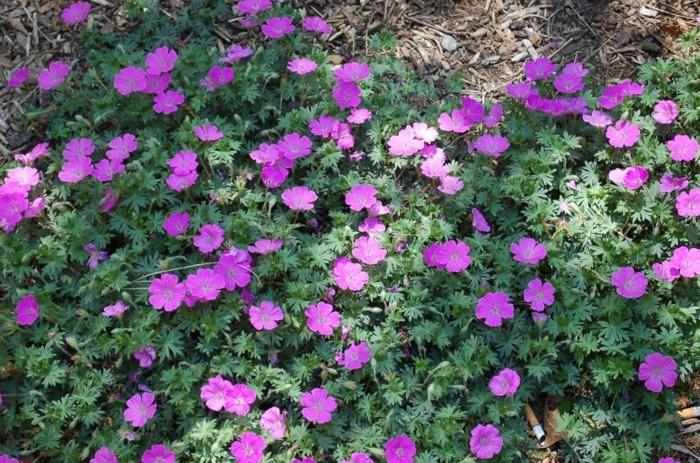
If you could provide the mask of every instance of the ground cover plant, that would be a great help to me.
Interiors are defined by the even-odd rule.
[[[437,87],[422,82],[389,55],[333,67],[317,40],[331,31],[322,19],[267,1],[243,0],[234,5],[253,38],[219,53],[207,31],[212,20],[231,11],[225,2],[196,1],[176,20],[161,14],[154,3],[133,3],[134,30],[124,37],[83,32],[88,53],[84,63],[53,62],[33,80],[21,69],[10,85],[37,85],[52,96],[52,105],[27,114],[46,132],[40,144],[2,165],[0,259],[3,268],[0,366],[0,461],[182,461],[407,463],[493,461],[526,461],[535,445],[522,414],[524,404],[550,395],[563,397],[561,427],[567,438],[559,450],[568,462],[663,462],[676,433],[674,394],[698,367],[699,236],[698,131],[700,116],[700,33],[697,28],[681,39],[686,55],[652,62],[641,69],[638,82],[624,81],[604,89],[586,88],[588,70],[578,62],[559,67],[544,58],[526,63],[523,81],[508,86],[501,104],[465,96],[456,76]],[[68,26],[80,29],[90,5],[78,3],[63,15]],[[383,33],[372,38],[375,49],[390,50],[393,37]]]

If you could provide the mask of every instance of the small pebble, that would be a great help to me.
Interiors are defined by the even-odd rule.
[[[441,40],[441,45],[444,50],[448,52],[453,52],[458,48],[458,44],[455,38],[449,35],[444,35]]]

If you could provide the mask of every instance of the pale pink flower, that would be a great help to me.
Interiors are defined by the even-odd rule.
[[[401,157],[411,156],[417,153],[425,146],[425,142],[416,138],[414,130],[409,126],[407,126],[389,139],[388,144],[390,154]]]
[[[444,194],[450,195],[454,195],[460,191],[464,188],[464,184],[462,180],[458,177],[449,175],[446,175],[440,178],[440,184],[437,189]]]
[[[375,217],[368,217],[360,224],[358,228],[360,232],[368,233],[370,236],[374,234],[380,233],[386,230],[386,225]]]
[[[260,419],[260,425],[272,439],[283,439],[286,429],[285,414],[282,413],[278,407],[271,407],[263,413]]]
[[[70,71],[70,67],[62,61],[52,61],[47,68],[42,69],[38,76],[39,89],[43,90],[50,90],[62,84]]]
[[[268,239],[262,239],[255,242],[254,245],[248,246],[248,252],[255,254],[267,255],[275,252],[281,248],[283,244],[282,240],[278,240],[276,239],[272,240]]]
[[[32,167],[25,166],[23,167],[17,167],[9,169],[6,176],[5,185],[12,185],[12,187],[22,191],[23,192],[28,192],[39,183],[40,179],[39,171]]]
[[[348,122],[356,125],[360,125],[367,121],[371,119],[372,115],[371,111],[365,108],[353,108],[347,118]]]
[[[307,318],[307,326],[310,331],[326,336],[332,335],[335,328],[339,327],[341,318],[339,313],[334,311],[333,306],[324,302],[318,302],[318,303],[311,305],[304,311]]]
[[[599,110],[595,110],[589,114],[583,114],[582,119],[587,123],[592,126],[600,128],[606,127],[612,124],[612,117],[608,114]]]
[[[295,73],[299,75],[305,75],[314,72],[318,68],[317,64],[312,60],[307,58],[301,57],[303,58],[296,58],[289,61],[287,68],[290,72]]]
[[[675,207],[680,217],[696,217],[700,216],[700,189],[694,188],[687,192],[681,192],[677,198]]]
[[[358,291],[362,290],[369,281],[369,275],[363,271],[361,266],[353,262],[346,258],[341,258],[336,260],[333,266],[333,275],[336,283],[342,290]]]
[[[636,124],[627,120],[620,120],[615,123],[614,126],[608,126],[606,130],[606,136],[611,146],[617,148],[633,147],[639,139],[641,134],[639,126]]]
[[[671,100],[663,100],[658,102],[655,106],[652,116],[657,123],[661,124],[671,124],[675,120],[679,113],[677,104]]]
[[[697,158],[700,146],[700,145],[696,139],[687,135],[679,135],[681,134],[673,136],[675,137],[666,143],[666,147],[669,149],[671,158],[676,161],[692,161]]]
[[[49,142],[43,142],[34,146],[28,153],[20,154],[15,154],[15,160],[20,162],[26,165],[32,165],[36,160],[49,154]]]
[[[444,152],[439,152],[426,159],[421,165],[421,173],[425,176],[433,179],[437,178],[439,179],[450,174],[450,166],[445,165],[446,158]]]
[[[364,209],[371,207],[377,200],[376,196],[377,192],[373,185],[367,184],[356,184],[345,195],[345,203],[349,206],[351,210],[359,212]]]
[[[283,310],[272,302],[267,300],[261,302],[259,306],[251,306],[248,313],[251,323],[257,331],[268,331],[273,330],[279,326],[277,322],[283,320],[284,316]]]
[[[93,170],[93,166],[90,158],[84,157],[71,160],[63,164],[61,171],[58,173],[58,177],[62,182],[69,183],[77,183],[81,181],[92,174]]]
[[[314,202],[319,198],[315,192],[304,186],[297,186],[284,190],[282,194],[282,201],[292,210],[298,211],[296,210],[308,211],[314,209]]]
[[[332,412],[337,409],[337,403],[335,398],[329,394],[325,388],[315,388],[310,391],[302,394],[300,400],[302,407],[302,414],[309,422],[316,424],[324,424],[332,421]]]
[[[374,265],[382,261],[386,257],[387,251],[382,247],[380,242],[374,238],[364,236],[356,239],[352,254],[359,261],[368,265]]]
[[[491,230],[491,228],[483,213],[477,208],[471,208],[472,218],[472,225],[476,231],[483,233],[489,233]]]
[[[128,310],[129,306],[122,301],[118,299],[114,304],[108,305],[103,308],[103,315],[106,317],[112,317],[119,318]]]
[[[257,398],[255,391],[245,384],[233,384],[228,390],[226,395],[227,399],[224,405],[226,411],[233,413],[239,416],[244,416],[248,414],[250,410],[250,406]]]

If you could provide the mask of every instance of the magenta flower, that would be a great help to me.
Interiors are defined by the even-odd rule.
[[[416,452],[416,446],[412,439],[405,434],[402,434],[388,440],[385,445],[384,454],[387,463],[413,463]]]
[[[177,276],[169,273],[165,273],[158,278],[154,279],[149,286],[149,302],[154,309],[158,310],[162,309],[167,312],[171,312],[177,310],[185,297],[186,289],[184,285],[180,283]]]
[[[302,20],[302,26],[304,31],[311,32],[316,32],[323,35],[330,35],[332,32],[332,28],[326,21],[319,17],[307,17]]]
[[[608,126],[606,130],[606,136],[611,146],[618,148],[632,147],[636,144],[640,137],[641,132],[639,126],[636,124],[627,120],[620,120],[615,123],[614,126]]]
[[[154,101],[153,108],[156,113],[163,114],[170,114],[176,112],[179,106],[183,104],[185,100],[184,94],[180,91],[168,90],[155,96]]]
[[[291,133],[284,136],[277,144],[278,151],[283,157],[289,160],[294,160],[305,157],[311,154],[312,141],[308,137],[295,133]]]
[[[30,165],[34,163],[39,158],[47,156],[49,153],[49,142],[45,142],[35,145],[28,153],[20,154],[16,154],[14,159],[26,165]]]
[[[682,463],[672,457],[661,457],[658,461],[657,463]]]
[[[268,239],[262,239],[255,242],[253,246],[248,246],[248,252],[255,254],[267,255],[275,252],[281,248],[283,244],[282,240],[278,240],[276,239],[272,240]]]
[[[245,432],[240,435],[238,440],[233,442],[230,448],[230,451],[237,463],[260,463],[263,457],[263,453],[266,445],[263,437],[251,432]]]
[[[681,192],[676,200],[676,210],[680,217],[696,217],[700,216],[700,189],[694,188],[687,192]]]
[[[643,272],[636,272],[633,267],[622,267],[611,274],[611,282],[616,288],[618,295],[627,299],[635,299],[643,296],[646,292],[648,282],[646,277]]]
[[[38,319],[40,315],[40,307],[34,295],[28,295],[20,299],[16,307],[16,320],[19,326],[24,326],[33,325]]]
[[[1,456],[0,454],[0,463],[21,463],[18,459],[10,457],[10,456],[6,454],[2,454]]]
[[[520,383],[520,377],[517,372],[508,368],[502,370],[489,381],[489,388],[494,395],[498,397],[508,396],[512,396],[516,393]]]
[[[510,250],[513,255],[514,260],[527,265],[535,265],[542,260],[546,258],[547,254],[547,249],[545,245],[536,241],[536,240],[530,237],[523,237],[516,243],[512,243],[510,246]]]
[[[504,109],[503,105],[499,103],[492,106],[489,111],[487,115],[484,117],[483,122],[486,127],[491,128],[495,127],[501,122],[504,113]]]
[[[29,67],[23,67],[18,69],[11,74],[7,84],[11,88],[15,88],[19,87],[27,81],[29,77]]]
[[[132,93],[141,92],[145,90],[147,86],[146,77],[146,72],[141,68],[133,66],[129,66],[120,70],[114,77],[113,85],[117,92],[123,96],[128,95]]]
[[[89,243],[84,245],[84,249],[89,255],[87,264],[88,268],[93,270],[97,268],[100,261],[103,261],[109,259],[109,254],[104,251],[100,251],[93,243]]]
[[[689,182],[687,177],[675,177],[670,173],[665,173],[661,178],[659,184],[660,191],[664,193],[670,193],[676,191],[685,189],[688,186]]]
[[[321,115],[318,119],[314,119],[309,122],[309,128],[312,134],[321,137],[326,138],[330,137],[332,132],[337,129],[340,123],[337,119],[327,115]]]
[[[623,186],[630,190],[634,190],[638,189],[646,183],[649,177],[649,171],[643,166],[636,166],[625,169],[625,173],[622,182]]]
[[[198,167],[197,154],[191,151],[179,151],[171,158],[166,162],[175,174],[180,175],[185,175],[196,169]]]
[[[156,349],[152,346],[145,346],[135,350],[133,354],[135,358],[139,361],[139,366],[143,368],[147,368],[151,367],[156,358]]]
[[[440,245],[434,257],[434,261],[437,267],[452,273],[458,273],[469,267],[471,263],[470,250],[469,246],[462,242],[451,240]]]
[[[135,427],[142,427],[155,415],[157,407],[155,400],[155,396],[149,392],[144,392],[141,394],[136,394],[129,399],[126,403],[127,407],[123,414],[124,420],[130,423]]]
[[[400,130],[398,134],[391,137],[388,142],[389,153],[395,156],[403,157],[412,156],[421,150],[425,146],[425,142],[415,137],[415,133],[412,127],[408,126],[401,130]]]
[[[239,0],[237,4],[237,8],[239,12],[250,15],[254,15],[261,12],[268,10],[272,7],[272,0]]]
[[[261,179],[263,184],[266,188],[273,189],[277,188],[283,184],[287,179],[289,174],[289,170],[283,167],[273,166],[264,166],[261,170]]]
[[[374,463],[374,460],[367,454],[363,452],[353,452],[350,457],[350,460],[343,460],[339,463]]]
[[[219,59],[219,62],[228,64],[237,62],[245,58],[249,57],[253,55],[253,50],[247,47],[243,47],[242,45],[238,44],[233,44],[226,49],[227,55]]]
[[[367,234],[371,235],[379,233],[386,231],[386,227],[384,223],[375,217],[368,217],[360,224],[358,228],[360,232],[369,233]]]
[[[203,385],[200,389],[200,397],[205,403],[206,407],[213,411],[221,411],[230,400],[229,394],[233,387],[233,384],[219,375],[208,379],[207,385]]]
[[[200,80],[199,85],[207,91],[212,92],[218,88],[231,82],[235,76],[235,72],[233,68],[215,65],[210,68],[206,76]]]
[[[669,140],[666,145],[670,152],[670,157],[676,161],[694,161],[698,155],[700,145],[697,140],[687,135],[676,135],[673,139]]]
[[[283,310],[270,301],[265,300],[260,303],[260,306],[251,306],[248,313],[251,323],[257,331],[267,331],[274,330],[278,325],[278,321],[283,320],[284,316]]]
[[[96,452],[94,456],[88,463],[118,463],[116,455],[110,451],[107,447],[102,447]]]
[[[285,414],[282,413],[278,407],[271,407],[262,414],[260,421],[261,426],[272,439],[283,439],[286,429]]]
[[[108,159],[103,159],[93,166],[92,177],[101,182],[106,182],[111,181],[114,176],[125,172],[125,167],[122,161],[116,161]]]
[[[529,303],[532,310],[539,312],[543,311],[548,306],[554,303],[555,289],[551,283],[546,281],[544,283],[538,278],[529,281],[528,285],[523,294],[525,301]]]
[[[78,183],[93,173],[94,168],[91,162],[91,159],[87,157],[82,157],[73,159],[63,164],[61,170],[58,174],[58,178],[63,182],[73,184]]]
[[[38,76],[39,89],[43,90],[50,90],[62,84],[70,71],[70,67],[66,64],[60,61],[52,61],[47,68],[42,69]]]
[[[210,124],[205,124],[203,125],[194,127],[193,132],[198,139],[203,142],[214,142],[219,140],[225,135],[221,132],[217,126]]]
[[[489,233],[491,230],[491,228],[483,213],[477,208],[471,208],[472,218],[472,225],[476,231],[483,233]]]
[[[178,56],[175,51],[167,47],[160,47],[150,53],[148,53],[145,59],[145,64],[147,72],[151,74],[161,74],[169,72],[173,69]]]
[[[61,14],[61,18],[66,24],[71,25],[81,23],[85,21],[91,9],[91,5],[87,2],[76,2],[63,9]]]
[[[17,167],[9,169],[6,173],[6,178],[3,186],[6,188],[10,187],[15,189],[19,192],[27,193],[35,186],[39,183],[40,179],[39,171],[32,167],[25,166],[23,167]]]
[[[678,377],[677,368],[677,364],[671,356],[666,356],[658,352],[654,352],[646,356],[643,363],[639,365],[638,378],[643,381],[646,389],[652,392],[660,393],[664,387],[672,388],[675,384]]]
[[[354,211],[360,211],[370,207],[377,202],[376,196],[377,192],[373,185],[366,184],[356,184],[345,194],[345,203]]]
[[[545,57],[541,57],[537,59],[525,62],[523,69],[526,77],[531,80],[534,81],[546,79],[554,75],[557,70],[557,66],[552,61]]]
[[[175,453],[162,444],[157,444],[152,446],[142,455],[141,459],[141,463],[176,463]]]
[[[71,161],[86,158],[92,155],[96,148],[92,140],[88,138],[81,138],[77,139],[72,139],[67,143],[63,152],[63,156],[67,161]]]
[[[337,403],[335,398],[329,394],[325,388],[320,388],[315,388],[308,392],[303,393],[300,398],[300,403],[302,406],[302,414],[309,422],[316,424],[323,424],[332,421],[332,412],[337,409]]]
[[[102,213],[108,212],[114,208],[118,204],[119,196],[114,193],[112,188],[106,188],[102,199],[100,205],[100,209]]]
[[[537,90],[533,86],[532,82],[528,81],[523,82],[511,83],[506,85],[506,91],[508,95],[515,99],[521,100],[525,100],[531,95],[536,94]]]
[[[304,311],[307,318],[307,326],[310,331],[326,336],[332,335],[335,328],[339,327],[341,318],[339,313],[334,311],[333,306],[324,302],[318,302],[318,303],[311,305]]]
[[[254,390],[250,388],[245,384],[234,384],[227,392],[227,400],[224,405],[227,412],[233,413],[239,416],[244,416],[248,414],[250,410],[250,405],[255,402],[256,398],[257,398]]]
[[[338,107],[341,108],[353,108],[359,106],[361,103],[361,88],[352,82],[344,82],[340,81],[332,91],[332,95],[335,100]]]
[[[362,290],[369,280],[369,275],[363,271],[361,266],[346,258],[340,258],[335,261],[333,268],[333,276],[338,287],[344,290],[357,291]]]
[[[514,316],[514,306],[510,303],[508,294],[501,292],[488,292],[478,300],[476,308],[476,315],[477,319],[483,319],[486,325],[490,327],[501,327],[503,319],[512,319]]]
[[[193,239],[194,245],[198,248],[201,253],[206,254],[213,252],[220,247],[224,239],[224,229],[218,225],[214,224],[205,224],[200,229],[198,234]]]
[[[583,114],[582,119],[587,123],[592,126],[600,128],[606,127],[612,124],[612,117],[608,114],[602,111],[595,110],[589,114]]]
[[[121,136],[116,137],[110,141],[108,145],[110,148],[106,153],[107,158],[116,161],[123,161],[129,158],[130,154],[138,149],[138,143],[136,137],[132,134],[126,133]]]
[[[450,166],[445,165],[446,157],[443,151],[439,150],[421,164],[421,173],[425,176],[432,179],[446,177],[450,172]]]
[[[190,220],[190,215],[186,212],[174,212],[166,217],[163,223],[163,228],[169,236],[173,237],[183,234],[188,231]]]
[[[189,275],[185,280],[184,284],[189,294],[200,300],[207,301],[212,301],[217,299],[221,290],[225,288],[226,282],[222,275],[214,270],[210,269],[199,269],[196,273]]]
[[[282,194],[282,200],[289,209],[297,211],[300,210],[306,211],[314,209],[314,202],[319,198],[315,192],[304,186],[297,186],[284,190]]]
[[[675,249],[669,263],[675,271],[673,272],[683,277],[691,278],[700,275],[700,249],[696,248],[689,248],[686,246],[681,246]]]
[[[351,62],[341,66],[334,70],[334,75],[337,82],[350,82],[355,83],[366,80],[371,76],[371,67],[365,63],[357,62]]]
[[[165,91],[169,86],[171,82],[171,78],[169,73],[159,74],[152,74],[146,73],[145,79],[146,81],[146,88],[142,92],[144,93],[157,95]]]
[[[675,120],[679,113],[677,104],[673,101],[669,100],[663,100],[658,102],[655,106],[653,111],[652,116],[657,123],[662,124],[671,124]]]
[[[278,145],[274,145],[266,143],[261,143],[257,149],[249,153],[249,157],[259,164],[266,166],[271,166],[275,164],[278,160],[280,156]]]
[[[453,195],[457,193],[463,189],[464,185],[463,181],[459,177],[447,175],[440,178],[440,184],[437,189],[444,194]]]
[[[232,248],[220,256],[218,263],[214,266],[214,271],[223,277],[226,291],[233,291],[238,287],[242,288],[248,285],[251,279],[252,265],[252,257],[244,250],[236,248]]]
[[[103,308],[103,315],[106,317],[110,317],[119,318],[128,310],[129,306],[122,301],[118,299],[114,304],[108,305]]]
[[[503,441],[498,428],[491,424],[479,424],[471,430],[470,449],[478,459],[490,459],[501,452],[503,445]]]
[[[299,75],[305,75],[314,72],[318,68],[317,64],[312,60],[307,58],[301,57],[303,58],[296,58],[289,61],[287,68],[290,72],[295,73]]]
[[[352,253],[353,257],[354,257],[361,262],[368,265],[374,265],[382,261],[386,256],[387,252],[381,245],[379,241],[372,237],[363,236],[356,240]]]
[[[349,346],[342,355],[338,362],[342,366],[344,366],[347,370],[351,371],[359,369],[365,364],[369,362],[371,358],[371,351],[364,340],[357,345],[352,341]]]
[[[287,17],[274,17],[266,20],[264,24],[261,27],[262,33],[268,38],[275,40],[279,39],[293,32],[295,28],[291,18]]]
[[[571,94],[575,93],[584,89],[584,83],[580,75],[568,72],[563,72],[553,80],[553,85],[558,92],[564,94]]]

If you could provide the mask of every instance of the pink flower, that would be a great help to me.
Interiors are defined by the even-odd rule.
[[[198,177],[198,174],[195,170],[185,175],[172,174],[166,179],[166,183],[168,187],[175,191],[182,191],[192,186],[196,181]]]
[[[696,248],[689,248],[685,246],[681,246],[675,249],[669,263],[674,269],[674,273],[677,271],[680,276],[690,278],[700,275],[700,249]]]
[[[698,152],[700,145],[697,140],[687,135],[676,135],[673,139],[669,140],[666,145],[670,152],[670,157],[676,161],[693,161],[698,156]]]
[[[291,59],[288,64],[287,68],[290,72],[295,73],[299,75],[305,75],[314,72],[318,68],[317,64],[313,60],[306,58],[301,58]]]
[[[353,452],[350,457],[350,460],[343,460],[339,463],[374,463],[374,459],[373,461],[366,453],[362,452]]]
[[[289,174],[289,170],[285,168],[281,167],[271,166],[266,166],[261,169],[261,179],[265,187],[272,189],[277,188],[283,184],[286,180]]]
[[[180,151],[167,161],[168,166],[170,167],[174,174],[181,175],[186,175],[196,170],[198,166],[197,153],[190,151]]]
[[[10,457],[10,456],[6,454],[2,454],[1,456],[0,454],[0,463],[21,463],[18,459]],[[0,403],[1,405],[1,401]]]
[[[532,310],[540,312],[544,310],[549,305],[553,304],[554,300],[555,289],[551,283],[546,281],[544,283],[538,278],[529,281],[528,285],[523,294],[525,301],[529,303]]]
[[[413,463],[416,452],[416,446],[412,439],[405,434],[402,434],[388,440],[385,444],[384,453],[387,463]]]
[[[681,190],[685,189],[689,183],[687,177],[675,177],[670,173],[665,173],[661,178],[659,184],[660,191],[664,193],[670,193],[674,191]]]
[[[172,70],[178,57],[177,52],[167,47],[159,47],[152,52],[147,54],[145,61],[146,70],[150,74],[161,74],[166,73]]]
[[[263,143],[259,145],[258,149],[253,151],[249,153],[249,157],[259,164],[267,166],[272,166],[279,160],[280,154],[278,146],[266,143]]]
[[[246,287],[250,281],[252,269],[252,257],[244,250],[235,248],[231,248],[230,250],[220,256],[219,260],[213,270],[224,278],[225,284],[226,291],[232,291],[239,287]]]
[[[250,15],[254,15],[261,12],[268,10],[272,7],[272,0],[239,0],[237,4],[237,8],[239,12]]]
[[[554,75],[557,70],[557,66],[552,61],[545,57],[541,57],[537,59],[525,62],[523,69],[526,77],[531,80],[534,81],[546,79]]]
[[[345,195],[345,203],[349,206],[351,210],[359,212],[360,211],[368,208],[375,204],[377,200],[376,196],[377,192],[373,185],[367,184],[356,184]]]
[[[215,224],[205,224],[200,228],[199,232],[200,233],[193,238],[194,245],[198,248],[201,253],[206,254],[213,252],[220,247],[224,239],[224,232],[223,228]]]
[[[646,356],[643,363],[639,365],[638,378],[644,382],[644,386],[651,392],[660,393],[664,387],[672,388],[675,384],[678,377],[677,370],[677,364],[671,356],[666,356],[658,352],[654,352]]]
[[[632,147],[636,144],[640,137],[640,129],[638,125],[627,120],[620,120],[615,123],[614,126],[608,126],[606,130],[606,136],[609,142],[613,147],[618,148]]]
[[[700,189],[694,188],[687,192],[681,192],[676,200],[676,209],[679,216],[686,217],[696,217],[700,216]]]
[[[672,457],[661,457],[658,461],[657,463],[682,463]]]
[[[476,231],[483,233],[488,233],[491,231],[491,227],[483,214],[480,210],[476,208],[471,208],[472,218],[472,225]]]
[[[655,106],[652,116],[657,123],[662,124],[671,124],[675,120],[679,113],[677,104],[673,101],[669,100],[663,100],[658,102]]]
[[[319,198],[315,192],[304,186],[297,186],[284,190],[282,194],[282,200],[289,209],[296,211],[301,210],[305,211],[312,210],[314,206],[314,202]]]
[[[152,446],[142,455],[141,459],[141,463],[176,463],[175,453],[162,444],[157,444]]]
[[[118,204],[119,196],[114,193],[112,188],[106,188],[105,192],[100,204],[100,209],[102,213],[108,212],[113,209]]]
[[[103,308],[103,315],[106,317],[112,317],[119,318],[127,311],[129,307],[123,301],[119,300],[114,303],[115,304],[108,305]]]
[[[121,136],[116,137],[110,141],[108,145],[110,148],[106,153],[107,158],[116,161],[123,161],[129,158],[130,154],[138,149],[138,143],[135,136],[129,133],[126,133]]]
[[[572,94],[584,89],[584,84],[582,78],[578,75],[571,73],[563,72],[553,80],[553,85],[558,92],[564,94]]]
[[[216,89],[229,83],[234,79],[236,73],[233,68],[215,65],[210,68],[206,76],[200,80],[199,85],[207,91],[212,92],[216,90]]]
[[[152,94],[159,94],[165,91],[169,86],[171,82],[171,78],[169,73],[158,74],[154,74],[146,73],[145,79],[146,83],[146,87],[142,91],[143,93]]]
[[[321,115],[318,119],[314,119],[309,122],[309,128],[312,134],[321,137],[326,138],[330,137],[332,132],[339,126],[340,121],[328,115]]]
[[[655,275],[659,280],[673,281],[679,277],[679,269],[675,267],[668,261],[666,261],[659,263],[654,263],[652,266]]]
[[[497,126],[501,121],[503,117],[504,108],[502,104],[499,103],[494,105],[490,108],[489,112],[484,118],[483,122],[486,127],[491,128]]]
[[[213,411],[221,411],[230,400],[229,394],[233,387],[233,384],[219,375],[208,379],[207,385],[203,385],[200,390],[200,397],[205,403],[206,407]]]
[[[344,82],[355,83],[366,80],[371,76],[371,69],[369,65],[359,62],[351,62],[341,66],[334,70],[334,75],[337,82]]]
[[[230,451],[237,463],[260,463],[263,457],[263,453],[266,445],[264,438],[254,433],[249,432],[245,432],[240,435],[238,440],[233,442],[230,448]]]
[[[29,206],[24,212],[24,218],[31,218],[38,217],[42,212],[46,204],[45,197],[40,197],[34,199],[29,205]]]
[[[137,92],[141,92],[145,90],[147,86],[146,77],[146,72],[141,68],[133,66],[129,66],[120,70],[114,77],[113,84],[118,93],[124,96]]]
[[[252,55],[253,54],[253,50],[247,47],[244,47],[239,44],[233,44],[226,49],[227,55],[224,57],[220,58],[219,62],[228,64],[237,62]]]
[[[527,265],[535,265],[547,256],[547,249],[545,245],[536,241],[535,239],[528,237],[523,237],[516,243],[512,243],[510,246],[510,250],[513,255],[514,260]]]
[[[648,281],[643,272],[636,272],[633,267],[622,267],[611,274],[611,282],[616,288],[618,295],[627,299],[635,299],[643,296],[646,292]]]
[[[38,76],[39,89],[43,90],[50,90],[62,84],[70,71],[70,67],[66,64],[60,61],[52,61],[47,68],[42,69]]]
[[[361,89],[354,82],[344,82],[340,81],[332,91],[332,95],[336,102],[336,103],[339,108],[353,108],[359,106],[361,103]]]
[[[478,459],[490,459],[501,452],[503,447],[503,441],[498,428],[491,424],[479,424],[471,430],[470,449]]]
[[[645,167],[641,166],[636,166],[625,169],[625,173],[622,182],[623,186],[630,190],[634,190],[638,189],[645,184],[649,177],[649,172]]]
[[[68,142],[63,152],[63,156],[67,161],[71,161],[88,157],[95,151],[95,146],[91,139],[87,138],[82,138],[78,139],[73,139]]]
[[[512,396],[516,393],[520,383],[520,377],[517,372],[508,368],[502,370],[489,381],[489,388],[494,395],[498,397],[508,396]]]
[[[18,189],[18,191],[29,192],[31,188],[37,185],[40,180],[39,171],[32,167],[25,166],[23,167],[17,167],[9,169],[6,176],[5,185],[10,185],[11,183],[13,187]]]
[[[21,86],[28,79],[29,75],[29,67],[22,67],[11,74],[11,75],[8,81],[8,86],[11,88],[15,88]]]
[[[596,110],[589,114],[583,114],[582,119],[587,123],[592,126],[601,128],[609,126],[612,122],[612,117],[608,114],[602,111]]]
[[[250,388],[245,384],[234,384],[227,390],[227,400],[225,403],[225,407],[226,411],[233,413],[239,416],[244,416],[248,414],[250,410],[250,405],[255,402],[256,398],[257,398],[254,390]]]
[[[149,286],[149,302],[153,308],[157,310],[162,309],[167,312],[171,312],[177,310],[182,302],[185,296],[186,289],[184,285],[180,283],[177,276],[169,273],[165,273],[158,278],[154,279]]]
[[[225,288],[226,282],[224,278],[220,273],[210,269],[199,269],[196,273],[189,275],[185,280],[184,284],[188,292],[197,299],[205,301],[212,301],[217,299],[221,290]]]
[[[346,349],[338,363],[343,366],[348,370],[351,371],[359,369],[365,364],[369,362],[371,358],[371,351],[364,340],[357,345],[353,342],[351,342],[349,347]]]
[[[421,173],[425,176],[432,179],[446,177],[450,172],[450,167],[444,164],[446,160],[444,152],[441,150],[424,161],[421,165]]]
[[[380,233],[386,230],[386,225],[375,217],[369,217],[360,224],[358,228],[360,232],[367,233],[371,235],[373,234]]]
[[[359,261],[368,265],[374,265],[383,260],[386,256],[387,252],[375,238],[363,236],[357,239],[351,254]]]
[[[122,161],[118,161],[107,159],[103,159],[96,164],[95,163],[92,173],[93,178],[101,182],[106,182],[111,181],[114,176],[121,173],[125,173],[125,167]]]
[[[486,325],[490,327],[501,327],[503,319],[512,319],[514,316],[514,306],[510,303],[508,294],[501,292],[488,292],[478,300],[476,311],[476,318],[484,320]]]
[[[474,148],[481,153],[491,157],[498,157],[511,146],[508,139],[499,135],[483,134],[473,143]]]
[[[62,168],[58,175],[59,180],[66,183],[78,183],[93,173],[93,167],[90,158],[84,157],[71,160],[63,164]]]
[[[30,165],[34,163],[39,158],[47,156],[49,153],[49,143],[44,142],[38,144],[34,146],[30,152],[23,154],[16,154],[14,159],[26,165]]]
[[[163,227],[167,234],[172,237],[177,236],[183,234],[188,231],[190,220],[190,215],[186,212],[174,212],[166,217],[163,223]]]
[[[450,195],[454,195],[463,189],[464,185],[463,181],[459,177],[448,175],[446,175],[440,178],[440,184],[437,189],[444,194]]]
[[[332,29],[325,20],[319,17],[305,17],[302,21],[303,30],[309,32],[315,32],[319,33],[323,35],[329,35],[332,33]]]
[[[184,94],[179,91],[170,90],[159,94],[154,97],[154,101],[153,108],[156,113],[163,114],[170,114],[176,112],[179,106],[183,104],[185,100]]]
[[[72,25],[84,22],[86,20],[89,13],[91,9],[91,5],[87,2],[75,2],[70,5],[62,10],[61,17],[64,22],[69,25]]]
[[[300,400],[302,407],[302,414],[309,422],[316,424],[323,424],[332,421],[332,412],[337,409],[337,403],[335,398],[329,394],[327,390],[322,388],[315,388],[308,392],[302,393]]]
[[[124,420],[130,423],[135,427],[142,427],[155,415],[157,407],[155,400],[155,396],[149,392],[145,392],[141,394],[136,394],[129,399],[126,403],[127,407],[123,414]]]
[[[266,20],[264,24],[261,27],[262,33],[267,37],[273,40],[279,39],[293,32],[295,28],[291,18],[287,17],[274,17]]]
[[[358,291],[362,290],[369,280],[369,275],[363,271],[361,266],[346,258],[340,258],[335,261],[333,268],[333,275],[336,283],[342,290]]]
[[[135,359],[139,360],[139,366],[143,368],[148,368],[152,365],[156,358],[157,354],[155,348],[152,346],[145,346],[135,350],[133,354]]]
[[[415,133],[412,127],[407,126],[389,139],[388,144],[390,154],[401,157],[411,156],[415,154],[425,146],[425,142],[415,137]]]
[[[38,319],[40,315],[40,307],[34,295],[28,295],[20,299],[16,307],[16,318],[18,325],[22,326],[33,325]]]
[[[462,242],[451,240],[441,244],[434,258],[434,261],[438,267],[453,273],[458,273],[469,267],[471,263],[471,259],[469,255],[470,250],[469,246]]]
[[[217,126],[210,124],[205,124],[203,125],[194,127],[193,132],[198,139],[203,142],[214,142],[222,138],[224,134],[221,132]]]
[[[305,157],[311,154],[312,141],[308,137],[295,133],[291,133],[284,136],[277,144],[277,148],[280,154],[287,159],[294,160]]]
[[[285,416],[278,407],[271,407],[262,414],[260,421],[261,426],[272,439],[283,439],[286,429]]]
[[[532,94],[537,92],[537,90],[533,88],[533,84],[529,80],[524,82],[512,83],[506,85],[506,91],[508,95],[515,99],[521,100],[525,100]]]
[[[261,239],[255,242],[253,246],[248,246],[248,252],[255,254],[267,255],[275,252],[281,248],[284,243],[280,240]]]
[[[88,463],[118,463],[116,455],[110,451],[107,447],[102,447],[96,452],[94,456]]]
[[[307,318],[307,326],[310,331],[326,336],[332,335],[335,328],[339,327],[341,318],[339,313],[334,311],[333,306],[324,302],[318,302],[318,303],[311,305],[304,311]]]
[[[353,108],[347,118],[348,122],[356,125],[360,125],[367,121],[371,119],[372,115],[371,111],[365,108]]]
[[[261,302],[259,306],[251,306],[248,313],[251,323],[257,331],[267,331],[274,330],[278,325],[278,321],[283,320],[284,316],[283,310],[270,301],[265,300]]]

